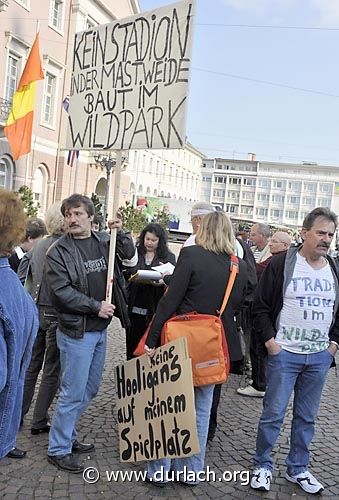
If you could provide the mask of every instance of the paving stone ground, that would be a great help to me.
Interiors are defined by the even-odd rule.
[[[29,451],[24,460],[3,459],[0,463],[0,498],[5,500],[52,499],[90,500],[119,498],[132,499],[200,498],[253,499],[301,500],[314,498],[303,493],[299,487],[284,480],[285,468],[284,461],[288,452],[291,411],[290,407],[274,454],[276,464],[270,493],[252,491],[246,483],[254,449],[257,425],[262,403],[262,399],[242,397],[236,394],[236,389],[241,382],[241,377],[232,375],[223,390],[220,406],[219,429],[214,440],[207,448],[206,463],[215,473],[218,480],[202,483],[194,488],[174,483],[162,488],[140,481],[109,481],[108,474],[112,471],[144,471],[144,464],[120,464],[117,440],[113,372],[114,366],[125,359],[124,332],[115,321],[110,329],[108,349],[105,372],[100,392],[81,420],[79,427],[79,437],[82,441],[95,443],[96,452],[85,458],[86,467],[93,467],[100,472],[100,479],[94,484],[88,484],[81,475],[72,475],[58,470],[46,461],[47,435],[31,436],[30,431],[31,411],[27,417],[18,436],[17,446]],[[339,499],[339,383],[332,368],[324,392],[317,423],[316,434],[311,447],[311,470],[326,487],[322,495],[327,500]],[[242,472],[242,477],[238,474],[237,481],[223,481],[219,479],[225,471],[228,478],[236,471]]]

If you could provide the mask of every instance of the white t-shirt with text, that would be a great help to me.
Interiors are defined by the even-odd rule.
[[[315,270],[309,265],[304,257],[297,253],[297,259],[292,278],[286,290],[280,315],[278,332],[275,340],[287,351],[304,354],[320,352],[328,347],[329,343],[328,333],[332,321],[335,298],[335,284],[329,263],[323,268]]]

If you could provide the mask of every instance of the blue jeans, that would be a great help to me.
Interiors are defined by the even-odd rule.
[[[273,470],[273,463],[271,457],[271,452],[280,432],[280,430],[291,395],[294,389],[293,413],[291,429],[290,449],[286,461],[288,475],[294,475],[306,471],[309,461],[309,447],[314,434],[315,420],[318,412],[322,390],[324,385],[329,368],[333,360],[333,356],[327,349],[318,353],[310,354],[300,354],[292,353],[282,349],[277,355],[268,355],[267,366],[267,386],[263,404],[263,411],[259,422],[254,461],[255,467],[261,467]]]
[[[163,472],[163,482],[167,482],[166,474],[170,480],[171,478],[170,468],[176,474],[184,470],[191,471],[196,474],[204,470],[205,456],[210,414],[213,396],[214,385],[207,385],[209,386],[197,387],[194,388],[196,419],[197,432],[200,448],[200,452],[197,454],[187,458],[179,458],[171,460],[170,458],[166,458],[148,462],[147,467],[147,476],[159,482],[158,474],[155,472],[162,470]],[[185,482],[192,484],[198,484],[198,480],[187,481]]]
[[[72,444],[75,440],[77,435],[75,425],[97,393],[101,382],[106,350],[106,330],[94,332],[85,332],[84,337],[80,339],[72,339],[57,329],[57,344],[60,351],[61,374],[60,393],[53,417],[49,437],[48,455],[64,455],[71,452]]]

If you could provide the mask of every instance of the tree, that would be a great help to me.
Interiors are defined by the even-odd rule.
[[[127,201],[124,207],[119,207],[118,211],[121,216],[123,224],[123,227],[132,233],[139,235],[142,230],[148,222],[146,214],[142,210],[133,207],[131,203]]]
[[[156,209],[153,216],[152,222],[156,223],[160,225],[166,230],[168,230],[169,226],[170,215],[168,211],[167,207],[163,206],[156,208]]]
[[[28,217],[37,217],[38,213],[38,209],[40,208],[40,204],[34,202],[34,196],[33,192],[28,186],[24,185],[19,188],[19,189],[16,193],[22,201],[24,206],[24,210]]]

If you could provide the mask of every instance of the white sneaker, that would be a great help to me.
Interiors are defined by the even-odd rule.
[[[289,481],[297,484],[306,492],[312,494],[316,494],[324,490],[323,485],[307,470],[294,476],[290,476],[287,472],[285,477]]]
[[[243,388],[239,388],[237,389],[237,393],[244,396],[254,397],[258,397],[263,398],[265,395],[265,391],[260,391],[255,389],[253,386],[249,385]]]
[[[272,474],[270,470],[263,468],[258,468],[253,471],[253,472],[250,484],[251,488],[263,491],[269,491],[271,482]]]

